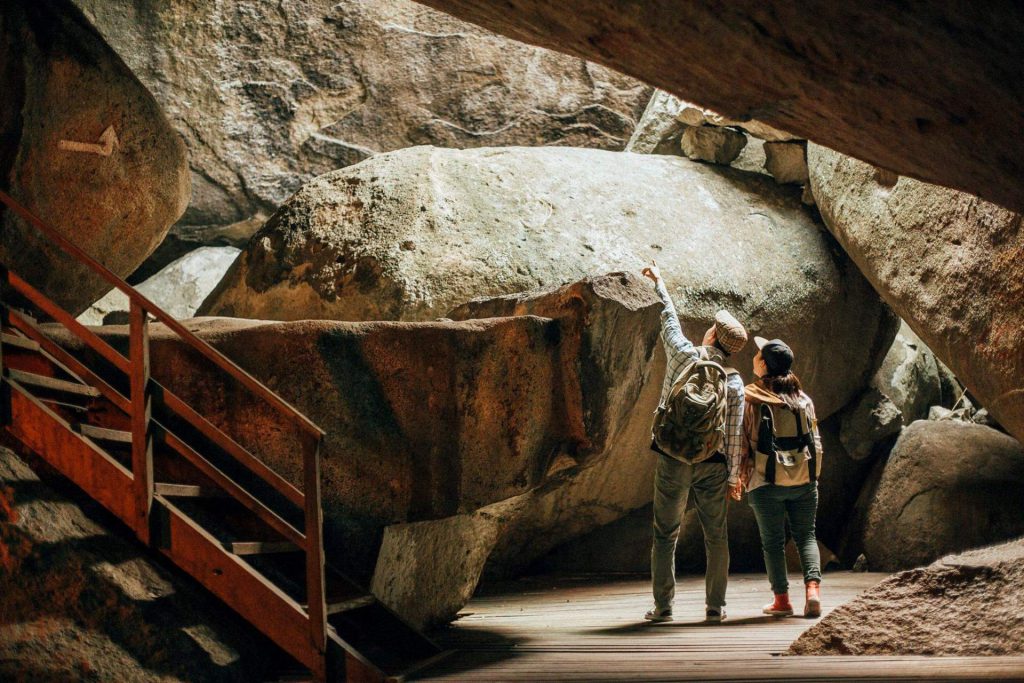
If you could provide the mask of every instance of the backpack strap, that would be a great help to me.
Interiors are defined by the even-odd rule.
[[[760,420],[758,432],[758,445],[757,450],[768,455],[764,477],[766,482],[770,484],[775,484],[776,457],[776,453],[774,441],[774,430],[773,417],[771,409],[767,404],[761,403],[759,408],[760,416]]]
[[[806,418],[806,412],[801,410],[797,417],[797,421],[798,437],[803,439],[808,449],[808,467],[809,483],[816,483],[817,474],[816,472],[817,466],[817,452],[816,445],[813,434],[813,429],[809,432],[805,432],[803,428],[804,419]]]

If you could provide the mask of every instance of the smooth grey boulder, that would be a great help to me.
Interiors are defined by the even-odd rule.
[[[510,148],[455,150],[421,147],[385,154],[311,181],[270,219],[200,309],[200,314],[273,319],[323,318],[429,320],[471,299],[551,287],[612,270],[635,271],[657,258],[690,337],[700,339],[717,309],[728,308],[755,334],[786,338],[796,351],[798,373],[813,390],[822,420],[853,398],[874,372],[894,336],[896,321],[872,289],[799,203],[799,190],[779,186],[769,178],[672,157],[569,148]],[[749,369],[753,345],[732,360],[739,369]]]
[[[932,406],[951,408],[960,396],[961,388],[950,370],[941,362],[921,339],[903,322],[891,347],[871,382],[871,386],[893,402],[896,408],[901,412],[904,425],[920,419],[927,419]]]
[[[841,423],[840,439],[850,456],[856,460],[864,460],[877,453],[874,447],[900,433],[903,426],[903,414],[891,399],[873,387],[866,389],[861,396],[843,411]]]
[[[138,291],[177,319],[191,318],[208,294],[213,290],[241,251],[235,247],[200,247],[177,259],[136,287]],[[78,317],[79,322],[88,325],[100,325],[110,314],[121,313],[127,314],[129,303],[127,296],[115,288]]]
[[[1014,438],[985,426],[950,420],[946,421],[917,421],[904,429],[891,454],[867,514],[864,541],[865,553],[873,570],[894,571],[929,563],[944,555],[1024,535],[1024,519],[1019,504],[1024,494],[1024,447]]]

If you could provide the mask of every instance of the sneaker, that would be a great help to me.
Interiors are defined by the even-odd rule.
[[[804,610],[804,616],[808,618],[816,618],[821,616],[820,584],[816,581],[809,581],[806,585],[806,600]]]
[[[647,612],[644,616],[645,620],[658,623],[661,622],[668,622],[673,620],[672,607],[660,608],[655,607],[655,608]]]
[[[788,593],[775,594],[774,602],[763,607],[762,612],[769,615],[781,617],[789,616],[793,615],[794,611],[788,597]]]
[[[726,618],[726,614],[725,609],[721,607],[717,608],[709,608],[706,609],[706,617],[705,621],[710,622],[723,622]]]

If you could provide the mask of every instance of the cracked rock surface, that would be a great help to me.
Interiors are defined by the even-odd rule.
[[[407,0],[283,0],[279,2],[211,2],[142,0],[117,4],[104,0],[75,0],[160,102],[188,145],[195,190],[191,205],[175,233],[212,244],[206,226],[234,224],[271,213],[305,182],[320,174],[361,161],[374,153],[421,144],[456,147],[515,144],[623,148],[652,91],[640,82],[584,60],[516,42]]]

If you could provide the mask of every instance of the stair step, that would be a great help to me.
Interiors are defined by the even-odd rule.
[[[0,341],[3,345],[16,347],[26,350],[39,352],[42,349],[38,343],[31,339],[15,334],[4,332],[0,335]]]
[[[327,604],[327,616],[332,615],[366,606],[373,604],[377,600],[374,596],[369,594],[364,596]]]
[[[84,436],[97,440],[128,444],[132,444],[132,433],[128,431],[117,430],[99,427],[83,423],[78,425],[79,432]]]
[[[226,545],[228,550],[234,554],[242,556],[249,555],[296,552],[300,552],[303,550],[290,542],[248,541],[250,542],[231,542]]]
[[[59,379],[15,369],[9,367],[6,374],[13,380],[21,384],[61,393],[96,398],[101,396],[100,391],[94,387],[76,382]]]
[[[376,598],[371,594],[368,594],[335,601],[328,601],[326,606],[327,610],[326,614],[329,616],[368,606],[376,603]],[[302,603],[302,608],[308,611],[308,603]]]
[[[225,498],[226,494],[219,489],[190,484],[184,484],[160,482],[154,483],[154,494],[170,497],[199,498]]]

